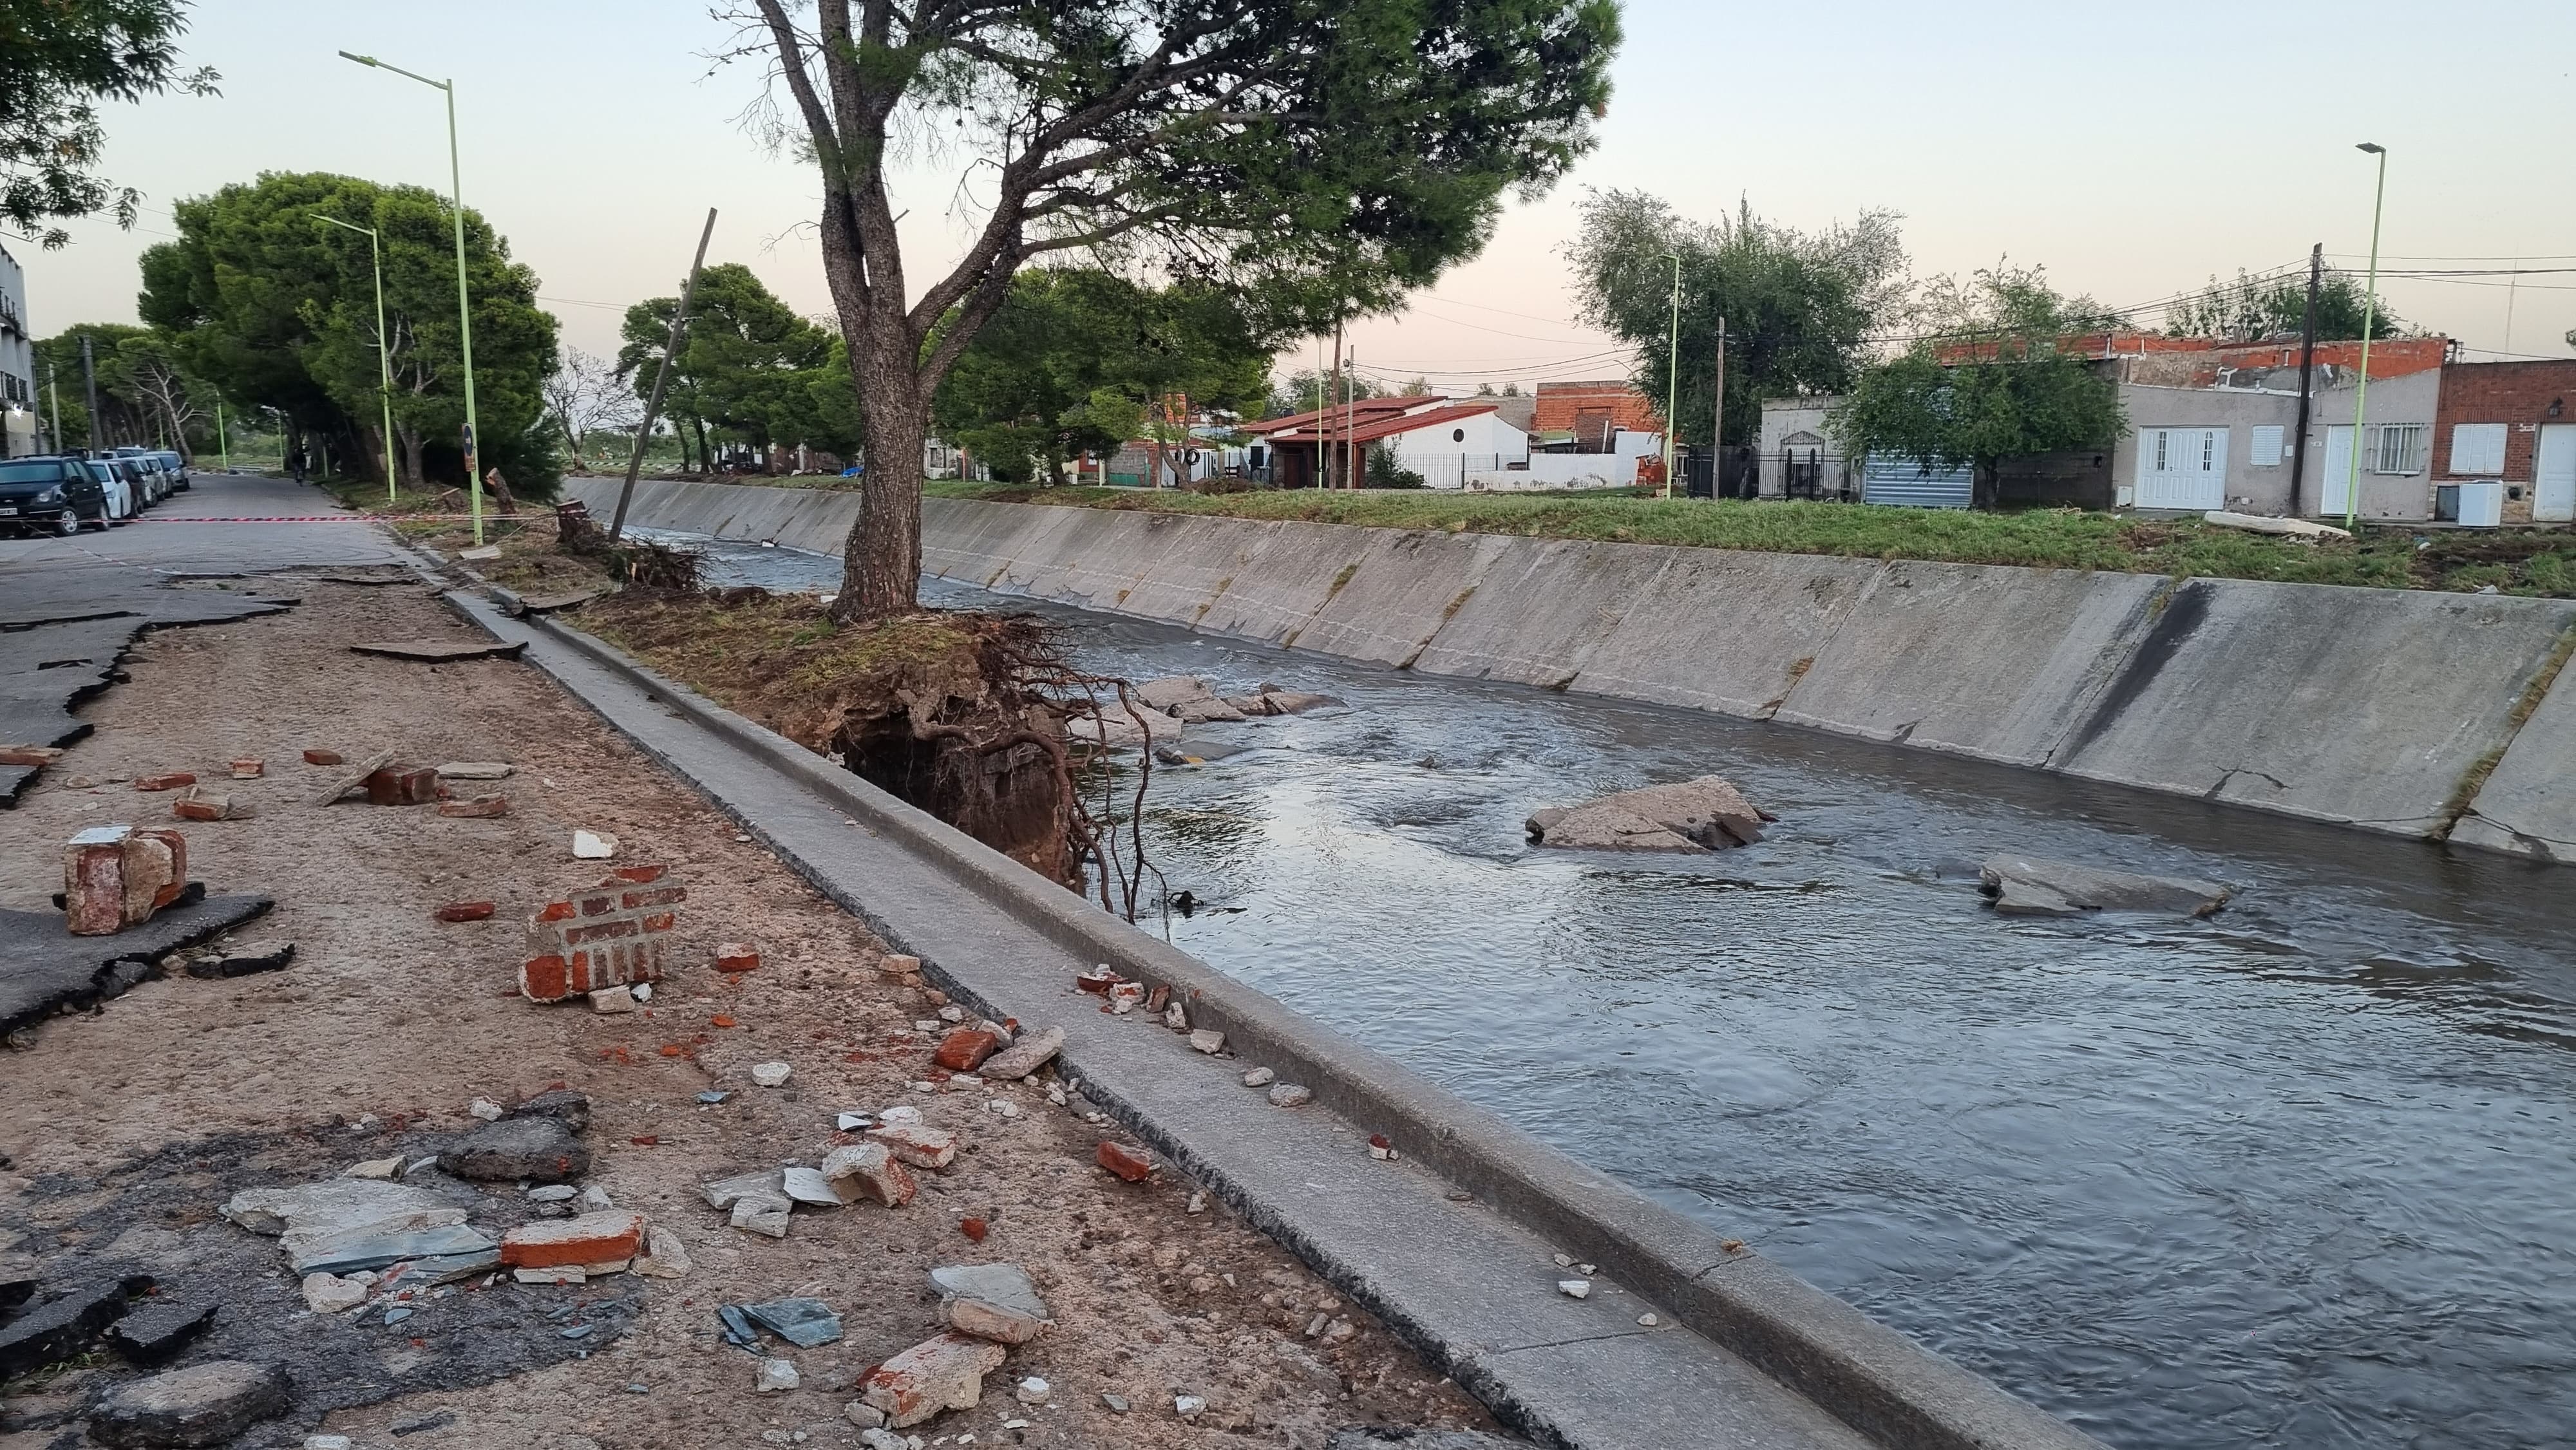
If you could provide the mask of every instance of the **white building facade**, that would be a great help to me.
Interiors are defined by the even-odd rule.
[[[4,247],[0,247],[0,456],[22,456],[39,451],[40,433],[38,425],[34,340],[27,316],[24,269]]]

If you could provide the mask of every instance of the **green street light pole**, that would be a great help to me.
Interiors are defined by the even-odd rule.
[[[1681,260],[1677,254],[1658,254],[1673,263],[1673,282],[1671,296],[1670,350],[1668,364],[1668,400],[1664,434],[1663,462],[1664,466],[1663,497],[1668,501],[1673,495],[1673,472],[1675,464],[1675,416],[1677,409],[1678,363],[1678,319],[1681,273]]]
[[[369,236],[374,267],[376,326],[379,344],[381,425],[385,456],[389,506],[397,502],[396,483],[397,476],[390,418],[390,378],[389,347],[385,321],[379,232],[374,229],[356,226],[332,217],[317,214],[315,220]]]
[[[2360,357],[2360,376],[2357,384],[2355,416],[2347,491],[2346,530],[2356,527],[2361,457],[2365,439],[2364,427],[2371,335],[2375,327],[2376,265],[2379,251],[2387,153],[2385,148],[2375,143],[2359,143],[2357,149],[2378,158],[2373,224]]]
[[[461,180],[456,128],[453,80],[434,80],[368,56],[341,51],[340,56],[366,66],[387,70],[441,90],[445,94],[451,155],[451,191],[460,315],[460,345],[464,379],[465,428],[464,451],[475,545],[484,543],[483,502],[479,465],[477,423]]]

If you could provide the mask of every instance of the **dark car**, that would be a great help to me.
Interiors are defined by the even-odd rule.
[[[188,491],[192,486],[192,476],[182,456],[174,450],[158,450],[153,456],[161,461],[175,491]]]
[[[83,523],[92,523],[103,531],[108,527],[108,507],[103,488],[80,460],[50,456],[0,460],[0,527],[28,534],[42,530],[68,536],[77,533]]]

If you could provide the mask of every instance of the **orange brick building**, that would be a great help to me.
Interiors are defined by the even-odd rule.
[[[1618,430],[1662,434],[1665,425],[1658,406],[1623,380],[1538,384],[1530,429],[1533,442],[1571,436],[1578,451],[1607,453]]]

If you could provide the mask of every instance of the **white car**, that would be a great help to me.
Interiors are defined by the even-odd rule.
[[[130,521],[137,515],[138,501],[124,469],[118,467],[115,460],[93,458],[86,461],[89,470],[99,481],[106,496],[108,521],[112,524],[122,524]]]

